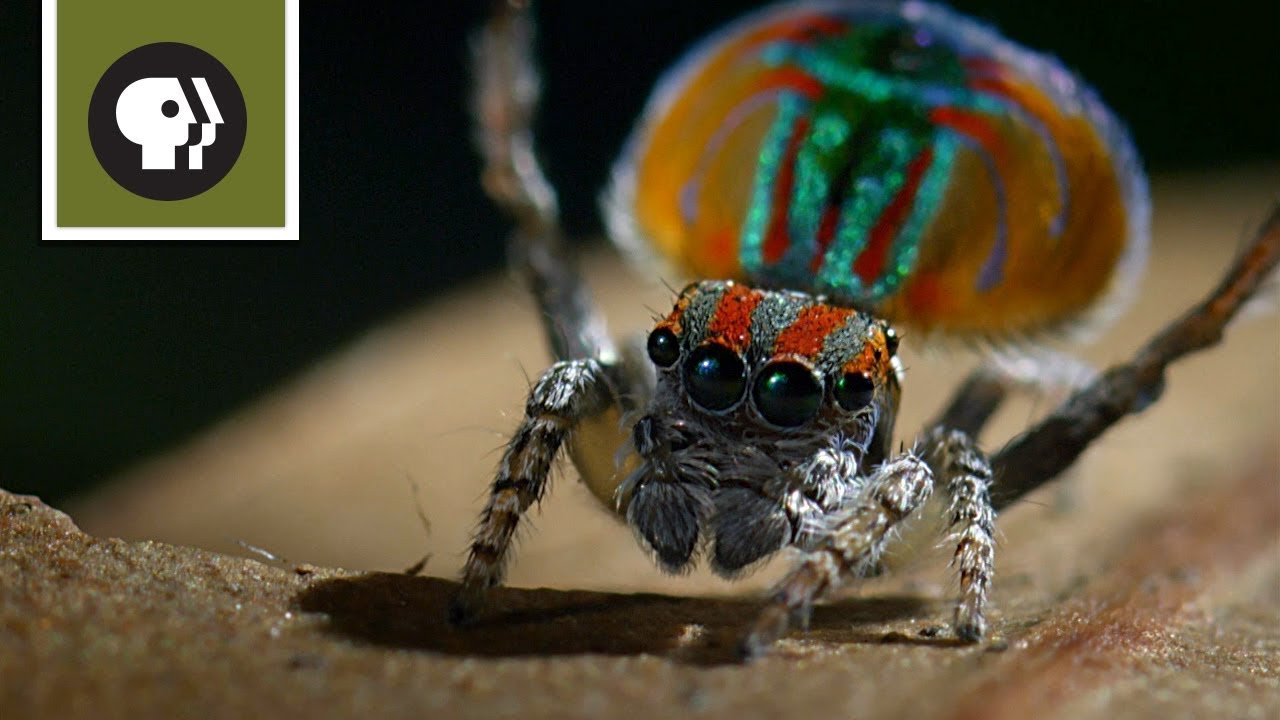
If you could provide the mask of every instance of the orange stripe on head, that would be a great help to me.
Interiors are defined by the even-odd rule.
[[[847,361],[841,370],[846,373],[860,372],[873,379],[879,385],[891,371],[892,366],[891,361],[892,355],[888,347],[888,340],[882,328],[874,323],[869,329],[869,335],[865,340],[862,350]]]
[[[792,355],[813,359],[822,351],[827,337],[832,332],[844,326],[848,319],[856,311],[825,305],[814,305],[801,310],[796,319],[779,334],[774,344],[773,356]]]
[[[707,339],[719,342],[738,353],[744,353],[751,342],[750,326],[752,315],[763,298],[763,293],[738,284],[730,285],[719,301],[707,329]]]

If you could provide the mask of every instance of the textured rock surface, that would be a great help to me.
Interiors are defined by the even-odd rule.
[[[87,534],[34,499],[0,494],[0,718],[305,716],[310,717],[842,717],[983,718],[1060,717],[1280,717],[1280,326],[1274,315],[1233,328],[1226,345],[1175,367],[1160,403],[1118,427],[1084,457],[1072,476],[1002,515],[992,642],[963,648],[930,637],[955,586],[943,560],[930,556],[908,571],[869,582],[853,596],[818,610],[810,633],[794,633],[763,661],[744,668],[728,657],[729,642],[754,613],[756,591],[782,568],[777,562],[735,586],[701,573],[669,579],[652,568],[630,536],[569,481],[558,481],[521,548],[512,585],[563,589],[504,589],[478,628],[458,632],[442,622],[451,580],[326,568],[401,568],[429,551],[426,574],[453,578],[497,448],[521,405],[525,377],[546,364],[533,317],[513,285],[494,282],[464,292],[389,325],[186,446],[126,474],[107,490],[70,507]],[[1098,364],[1121,357],[1207,289],[1280,180],[1273,172],[1159,183],[1152,269],[1135,310],[1090,353]],[[669,303],[669,291],[630,281],[609,264],[595,263],[592,274],[619,329],[644,326],[649,310]],[[902,433],[930,415],[962,372],[951,357],[911,356]],[[1001,414],[986,443],[997,445],[1051,399],[1018,402]],[[293,560],[267,561],[180,547],[194,545],[244,555],[241,539]],[[430,520],[426,540],[414,505]]]
[[[304,717],[670,717],[680,713],[707,716],[1016,718],[1057,714],[1066,717],[1275,717],[1280,711],[1280,568],[1275,540],[1280,514],[1274,466],[1197,496],[1196,504],[1129,525],[1123,549],[1104,558],[1101,572],[1059,583],[1040,575],[1005,576],[994,641],[974,648],[929,639],[929,629],[946,615],[942,604],[903,589],[820,608],[809,633],[783,642],[773,656],[747,667],[735,664],[728,649],[755,606],[748,600],[532,590],[500,590],[494,611],[475,629],[454,630],[442,622],[450,581],[388,573],[356,573],[305,566],[285,567],[158,543],[95,539],[78,531],[67,517],[32,498],[0,493],[0,703],[6,718],[299,716]]]

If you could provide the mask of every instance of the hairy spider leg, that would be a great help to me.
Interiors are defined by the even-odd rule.
[[[886,459],[866,477],[849,479],[856,499],[827,515],[801,523],[818,531],[797,544],[809,552],[776,591],[742,647],[753,656],[782,634],[793,615],[805,616],[812,604],[844,582],[870,573],[897,522],[923,507],[937,477],[950,496],[949,516],[961,579],[961,595],[956,611],[956,633],[963,640],[978,640],[985,628],[983,608],[991,576],[993,512],[1051,480],[1118,419],[1140,411],[1159,398],[1166,366],[1185,355],[1216,344],[1226,324],[1280,263],[1280,204],[1208,299],[1152,339],[1131,361],[1106,371],[988,461],[971,441],[1007,394],[1011,378],[981,370],[969,378],[925,435],[921,451],[887,459],[887,444],[871,451]],[[639,353],[616,349],[565,249],[553,192],[534,159],[530,121],[538,96],[527,4],[522,10],[498,0],[492,20],[476,42],[477,113],[487,192],[517,219],[510,245],[513,263],[524,272],[541,310],[549,343],[559,361],[534,385],[524,420],[505,453],[464,572],[463,587],[452,609],[454,619],[465,619],[479,609],[485,590],[500,580],[520,515],[544,494],[551,464],[566,440],[597,417],[617,418],[624,403],[643,407],[653,388],[642,369],[628,366]],[[992,502],[990,485],[994,476],[999,492]],[[607,488],[591,488],[599,498],[608,495]]]
[[[532,52],[533,28],[526,9],[498,0],[491,19],[472,42],[476,88],[474,103],[479,148],[484,162],[483,183],[488,195],[517,222],[508,244],[510,262],[524,277],[537,301],[548,341],[557,362],[542,375],[530,393],[524,419],[507,446],[472,541],[463,572],[462,587],[449,608],[453,622],[466,622],[482,609],[487,589],[501,582],[511,554],[513,540],[524,512],[545,494],[553,464],[565,443],[584,422],[605,417],[597,425],[616,421],[620,398],[642,398],[647,391],[638,373],[628,371],[565,244],[554,191],[536,160],[531,125],[539,94],[539,80]]]
[[[1026,433],[1009,442],[989,464],[963,431],[979,431],[1008,390],[999,379],[976,373],[964,383],[927,435],[924,456],[932,459],[933,472],[951,473],[951,521],[959,542],[956,554],[962,577],[962,594],[956,613],[957,638],[970,641],[980,639],[982,625],[972,621],[980,617],[990,576],[990,540],[996,511],[1044,485],[1070,466],[1091,442],[1124,417],[1140,412],[1158,399],[1164,388],[1164,372],[1177,359],[1220,343],[1224,330],[1240,309],[1280,268],[1280,206],[1278,202],[1253,238],[1206,298],[1147,342],[1130,361],[1108,369]],[[804,619],[813,601],[832,592],[843,580],[868,573],[896,521],[920,508],[931,486],[910,471],[885,475],[887,463],[867,487],[866,499],[836,524],[830,538],[820,549],[808,555],[775,589],[768,604],[740,643],[739,650],[745,658],[757,657],[785,633],[792,616]],[[1001,492],[993,501],[989,490],[992,476]]]
[[[784,634],[793,618],[798,618],[805,626],[814,601],[831,594],[850,580],[867,576],[874,567],[894,527],[924,506],[933,489],[933,473],[921,457],[908,453],[881,465],[851,505],[831,519],[821,545],[805,555],[794,569],[775,587],[765,608],[740,645],[740,652],[747,658],[759,656]]]

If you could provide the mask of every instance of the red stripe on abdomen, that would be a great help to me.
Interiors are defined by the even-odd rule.
[[[932,148],[926,148],[908,164],[906,180],[869,233],[867,245],[854,261],[853,271],[866,284],[873,283],[883,272],[887,261],[889,248],[908,215],[923,176],[931,164],[933,157]]]
[[[820,81],[802,70],[788,67],[784,67],[769,72],[761,76],[752,87],[750,95],[754,95],[764,92],[783,90],[794,92],[812,101],[818,100],[824,88]]]
[[[816,249],[810,261],[810,271],[816,273],[820,270],[825,258],[826,253],[835,234],[840,216],[841,208],[837,203],[831,203],[824,210],[816,237]]]
[[[790,244],[790,238],[787,223],[794,184],[794,170],[797,153],[810,124],[809,119],[804,117],[797,120],[791,135],[772,188],[771,207],[772,213],[763,246],[763,258],[765,263],[769,265],[775,264],[782,258]]]
[[[997,168],[1003,169],[1009,167],[1009,155],[997,131],[991,124],[988,118],[981,114],[952,107],[937,107],[930,112],[930,120],[936,124],[946,127],[975,140],[991,157],[995,161]]]

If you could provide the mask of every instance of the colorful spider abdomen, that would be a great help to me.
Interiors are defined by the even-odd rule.
[[[616,168],[607,203],[611,234],[626,246],[648,245],[688,275],[817,293],[910,327],[998,339],[1079,322],[1132,286],[1145,255],[1149,213],[1146,180],[1126,132],[1088,87],[1054,60],[1016,45],[984,26],[933,4],[848,1],[793,3],[766,9],[731,25],[700,44],[662,80]]]

